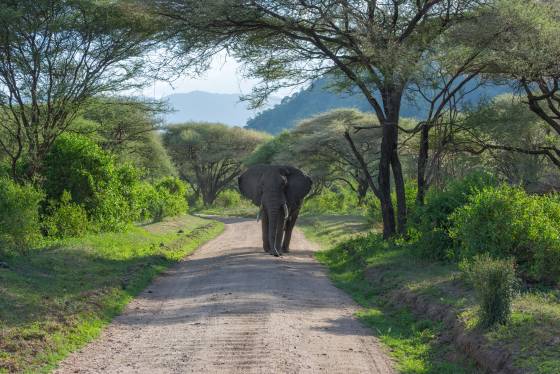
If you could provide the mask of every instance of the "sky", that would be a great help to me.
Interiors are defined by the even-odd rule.
[[[213,59],[210,69],[204,73],[199,77],[194,77],[184,76],[170,83],[162,81],[155,81],[140,93],[145,96],[156,99],[159,99],[174,93],[187,93],[193,91],[204,91],[214,93],[241,94],[246,94],[250,93],[252,88],[258,83],[258,80],[243,78],[240,70],[241,64],[223,53]],[[292,89],[286,89],[272,95],[280,97],[288,95],[296,91]]]

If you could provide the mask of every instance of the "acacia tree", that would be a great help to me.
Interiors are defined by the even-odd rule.
[[[103,149],[115,155],[118,161],[124,163],[131,163],[144,171],[144,176],[151,179],[156,179],[176,173],[163,145],[159,131],[162,127],[162,115],[167,109],[166,105],[158,101],[128,97],[99,97],[90,101],[81,112],[81,114],[67,130],[86,135],[97,142]]]
[[[256,147],[269,137],[265,134],[236,127],[230,127],[220,124],[198,123],[192,123],[181,125],[174,125],[165,130],[164,143],[182,178],[188,182],[197,195],[201,195],[205,205],[211,205],[220,192],[229,186],[242,171],[244,159],[254,151]]]
[[[262,78],[262,84],[255,89],[251,98],[258,104],[270,92],[282,86],[297,83],[327,74],[337,76],[337,88],[357,87],[369,102],[378,119],[382,132],[378,176],[379,196],[384,226],[384,237],[391,237],[397,230],[404,233],[406,222],[406,206],[403,173],[397,149],[400,106],[404,90],[411,80],[427,61],[421,58],[438,39],[485,1],[481,0],[393,0],[387,1],[329,0],[304,1],[296,0],[234,0],[215,2],[202,2],[191,0],[173,0],[169,1],[152,1],[158,14],[168,18],[170,28],[176,30],[177,41],[190,52],[193,46],[207,46],[211,49],[226,48],[246,63],[247,75]],[[397,226],[391,199],[391,170],[393,175],[397,198]]]
[[[527,106],[518,95],[505,94],[494,98],[491,102],[481,105],[466,113],[461,125],[461,134],[455,140],[453,144],[457,150],[478,154],[482,162],[488,160],[488,168],[496,171],[513,184],[522,184],[527,188],[534,191],[544,191],[558,185],[558,178],[560,172],[546,155],[538,154],[529,155],[518,152],[510,152],[507,148],[527,149],[560,148],[560,137],[549,135],[550,131],[547,124],[534,113],[528,110]],[[491,149],[485,148],[488,143],[496,147]]]
[[[350,187],[358,196],[359,201],[363,200],[371,185],[373,193],[377,196],[378,189],[370,171],[377,169],[381,136],[379,130],[369,128],[378,122],[373,114],[364,113],[353,109],[338,109],[301,121],[292,131],[285,147],[280,150],[274,157],[274,161],[279,163],[294,162],[309,173],[312,179],[327,183],[335,181],[341,181]],[[368,127],[367,131],[357,136],[349,135],[355,127]]]
[[[25,157],[26,165],[25,176],[32,179],[40,169],[42,161],[57,137],[68,128],[88,100],[96,95],[128,89],[140,85],[138,78],[143,66],[142,56],[154,46],[152,38],[157,28],[123,2],[107,2],[80,0],[1,0],[0,7],[0,149],[10,160],[13,178],[18,178],[17,165]]]
[[[525,100],[529,109],[542,119],[548,128],[548,141],[534,143],[530,146],[522,146],[518,144],[506,144],[479,137],[479,153],[488,150],[499,150],[546,157],[555,165],[560,168],[560,149],[557,144],[560,137],[560,38],[560,3],[556,1],[538,0],[499,0],[496,7],[488,8],[479,18],[471,20],[470,27],[466,28],[462,40],[464,48],[479,49],[481,38],[488,32],[496,35],[486,55],[486,62],[483,72],[490,77],[505,79],[515,82],[519,93]]]
[[[484,54],[486,48],[482,45],[477,49],[465,51],[454,47],[454,38],[452,34],[441,41],[444,45],[431,51],[426,58],[430,63],[424,64],[424,68],[411,83],[408,88],[417,100],[424,103],[427,107],[427,112],[413,129],[401,129],[407,133],[419,136],[417,163],[417,189],[416,202],[420,205],[424,204],[425,196],[438,165],[438,159],[442,156],[449,136],[452,132],[447,131],[453,126],[462,103],[467,96],[485,83],[480,74],[485,65]],[[492,35],[486,35],[486,46],[492,38]],[[431,130],[436,130],[436,136],[431,136]],[[460,28],[454,31],[454,34],[462,32]]]

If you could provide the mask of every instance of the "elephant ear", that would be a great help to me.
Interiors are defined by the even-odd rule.
[[[251,167],[238,177],[238,183],[239,189],[242,195],[247,198],[251,200],[255,205],[260,206],[261,204],[262,194],[261,179],[267,165],[256,165]]]
[[[285,168],[288,172],[287,177],[288,181],[286,195],[288,202],[291,207],[295,207],[300,205],[304,198],[309,192],[312,186],[312,180],[300,170],[294,167],[286,166]]]

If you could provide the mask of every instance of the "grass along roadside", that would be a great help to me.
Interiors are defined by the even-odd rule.
[[[367,231],[358,229],[356,217],[347,218],[343,217],[315,217],[302,221],[304,231],[308,237],[322,244],[326,250],[319,253],[318,259],[329,267],[331,276],[334,282],[353,296],[365,309],[358,315],[366,324],[370,325],[383,342],[390,348],[402,373],[453,373],[468,372],[473,370],[466,361],[461,366],[449,364],[449,358],[457,358],[457,352],[449,348],[448,335],[441,324],[415,318],[404,308],[394,308],[386,301],[396,291],[403,291],[409,295],[414,294],[433,305],[442,305],[453,311],[462,322],[467,333],[473,333],[483,337],[483,348],[490,352],[497,348],[508,352],[514,367],[524,372],[550,374],[560,372],[560,289],[520,289],[513,301],[512,319],[505,325],[482,331],[477,326],[477,305],[472,289],[463,279],[456,265],[425,261],[413,253],[413,248],[405,243],[388,244],[374,238],[362,244],[333,246]]]
[[[66,355],[84,345],[98,335],[103,327],[119,314],[130,300],[149,284],[154,277],[192,252],[204,242],[218,235],[223,229],[222,223],[191,216],[183,216],[158,223],[134,228],[122,233],[106,233],[65,240],[47,248],[35,251],[28,255],[5,260],[8,268],[0,268],[0,373],[19,372],[48,372]]]
[[[363,217],[327,216],[309,216],[301,220],[300,226],[308,238],[320,244],[325,249],[317,255],[318,260],[329,268],[330,277],[337,286],[351,295],[363,308],[357,316],[362,322],[371,327],[373,332],[388,349],[396,363],[397,370],[402,373],[476,373],[476,370],[470,361],[464,360],[448,345],[439,343],[438,338],[442,333],[443,326],[439,323],[417,318],[405,308],[393,308],[381,297],[387,290],[399,286],[397,282],[390,281],[386,283],[381,280],[377,283],[370,282],[365,275],[366,263],[357,257],[349,261],[347,254],[336,245],[367,232],[371,226]],[[379,256],[374,259],[369,257],[366,261],[375,260],[379,264],[390,266],[398,265],[401,260],[398,253],[379,252]],[[451,363],[448,358],[452,356],[459,359],[460,364]],[[398,273],[400,269],[394,268],[389,274]]]

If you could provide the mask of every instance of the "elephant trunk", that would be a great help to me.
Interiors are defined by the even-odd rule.
[[[271,253],[275,256],[279,256],[281,255],[284,230],[284,222],[285,224],[284,212],[282,210],[278,209],[269,216],[269,221],[268,223],[269,227],[268,231],[269,237],[269,241]]]

